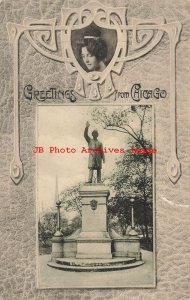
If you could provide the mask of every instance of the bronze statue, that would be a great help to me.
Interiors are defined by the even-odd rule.
[[[97,183],[101,183],[101,177],[102,161],[102,159],[105,164],[105,156],[103,151],[103,147],[102,143],[98,140],[98,135],[99,135],[97,130],[93,130],[92,135],[93,138],[90,138],[88,134],[88,129],[90,126],[90,124],[87,120],[86,125],[84,132],[84,136],[88,144],[89,150],[89,157],[88,164],[89,174],[88,183],[92,183],[93,175],[93,171],[96,170],[97,170]]]

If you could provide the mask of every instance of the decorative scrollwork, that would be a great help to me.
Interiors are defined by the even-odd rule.
[[[132,32],[132,49],[134,50],[138,50],[145,47],[146,45],[150,43],[154,36],[154,30],[138,30],[138,25],[159,25],[164,24],[164,18],[150,19],[146,21],[141,19],[135,18],[133,18],[132,21],[132,25],[134,25],[134,29]],[[159,42],[162,36],[162,35],[158,37],[157,35],[154,43],[156,42],[156,44]]]
[[[56,19],[42,20],[37,20],[29,18],[25,18],[23,24],[32,27],[35,25],[41,25],[50,26],[49,30],[45,31],[34,31],[33,35],[36,42],[51,51],[57,51],[57,46],[55,32]],[[26,33],[28,36],[29,32],[27,32]],[[30,32],[31,33],[31,30]]]
[[[56,19],[40,20],[33,19],[29,18],[25,18],[23,23],[26,27],[25,34],[26,37],[30,43],[38,52],[47,57],[54,60],[62,62],[70,61],[68,58],[55,55],[51,53],[52,52],[56,52],[57,50],[57,46],[56,35],[55,31]],[[50,53],[46,50],[52,51]]]
[[[10,42],[13,43],[14,77],[14,115],[15,119],[14,126],[14,157],[11,166],[11,177],[16,184],[20,181],[23,175],[23,171],[19,151],[19,120],[18,115],[19,111],[18,100],[18,76],[19,72],[18,55],[18,46],[20,37],[24,33],[30,44],[41,54],[51,59],[64,63],[67,70],[70,74],[77,72],[77,78],[75,90],[79,95],[94,101],[101,100],[100,85],[104,85],[104,98],[109,97],[115,90],[112,73],[121,74],[125,62],[131,61],[139,58],[150,52],[162,39],[164,32],[168,33],[170,44],[170,76],[171,140],[171,158],[167,166],[168,175],[173,183],[177,182],[181,174],[180,164],[177,157],[176,132],[175,121],[176,123],[176,83],[175,72],[176,46],[179,40],[182,25],[178,22],[166,24],[164,18],[158,18],[146,20],[135,18],[131,18],[131,24],[128,24],[126,14],[128,10],[124,7],[107,7],[96,1],[92,1],[79,8],[62,7],[62,23],[58,26],[55,19],[39,20],[28,18],[25,19],[23,25],[11,23],[7,24],[8,33]],[[116,37],[115,49],[113,54],[101,72],[96,69],[92,71],[86,71],[79,62],[72,47],[71,40],[73,32],[83,30],[93,23],[103,30],[112,30]],[[57,45],[57,31],[61,32],[61,45],[62,55],[57,55],[58,50]],[[86,95],[85,84],[91,85],[89,95]],[[129,36],[133,36],[130,41]]]
[[[143,56],[152,50],[161,40],[163,36],[164,32],[162,28],[162,26],[165,22],[164,18],[158,18],[146,20],[135,18],[133,18],[132,21],[131,32],[132,30],[132,36],[131,49],[130,49],[128,54],[124,59],[125,61],[129,61],[137,59]]]
[[[181,175],[181,165],[176,155],[174,154],[167,163],[167,173],[171,181],[175,184],[177,182]]]
[[[117,62],[118,57],[119,53],[126,54],[127,40],[127,34],[125,29],[125,31],[120,28],[121,24],[125,25],[126,23],[125,14],[127,10],[119,8],[115,8],[113,13],[113,8],[109,8],[97,2],[92,1],[89,6],[89,3],[84,6],[80,9],[71,9],[67,8],[62,10],[62,27],[67,26],[67,30],[62,30],[62,52],[64,57],[68,56],[72,62],[66,63],[66,67],[70,74],[76,71],[81,75],[77,77],[77,82],[75,90],[78,94],[82,95],[86,95],[85,88],[84,84],[81,83],[81,78],[89,84],[91,84],[90,95],[89,93],[88,98],[94,101],[102,99],[99,88],[99,85],[106,83],[104,98],[109,96],[115,91],[114,86],[111,77],[111,72],[114,72],[118,74],[121,72],[124,62]],[[102,28],[106,29],[113,30],[117,33],[117,43],[115,51],[111,60],[107,66],[104,71],[100,72],[96,71],[90,72],[85,71],[78,61],[72,49],[71,38],[72,32],[76,30],[80,30],[91,25],[93,23]],[[80,84],[77,83],[80,81]],[[80,91],[79,88],[79,84],[80,86]]]

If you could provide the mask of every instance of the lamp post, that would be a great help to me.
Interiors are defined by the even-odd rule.
[[[137,236],[138,234],[135,229],[134,216],[134,207],[135,199],[133,198],[132,197],[130,201],[131,203],[131,230],[129,231],[129,235],[132,236]]]
[[[57,236],[62,236],[63,235],[60,230],[60,214],[61,202],[59,199],[56,203],[57,211],[57,230],[54,236],[59,237]]]
[[[131,257],[135,257],[137,261],[142,259],[142,256],[140,250],[140,239],[138,235],[138,233],[135,229],[134,214],[134,209],[135,199],[133,198],[130,199],[131,207],[131,230],[129,231],[130,249],[128,252],[128,256]]]
[[[134,229],[135,228],[134,221],[134,201],[136,200],[132,199],[130,201],[132,206],[131,207],[131,228]]]
[[[57,213],[57,230],[54,235],[52,239],[52,247],[51,260],[54,261],[57,259],[55,258],[62,258],[63,256],[63,235],[60,230],[60,213],[61,201],[59,200],[56,201]]]

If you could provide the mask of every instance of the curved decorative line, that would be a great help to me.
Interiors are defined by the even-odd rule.
[[[14,84],[14,146],[13,159],[10,165],[10,176],[14,183],[17,184],[20,182],[23,177],[24,173],[23,170],[23,166],[20,157],[20,140],[19,119],[19,103],[18,99],[19,95],[19,80],[18,82],[19,66],[18,61],[19,53],[18,46],[20,37],[23,32],[13,24],[8,23],[10,24],[7,24],[7,28],[9,33],[9,37],[14,39],[13,40],[13,66],[14,78],[13,76]]]
[[[150,52],[153,48],[154,49],[161,40],[163,36],[164,32],[159,29],[158,29],[159,31],[155,39],[154,37],[152,40],[146,48],[141,50],[138,52],[131,55],[128,55],[124,57],[118,57],[117,61],[120,62],[125,62],[138,59],[139,58]],[[143,28],[142,30],[147,30]],[[136,29],[139,30],[141,29]],[[146,29],[149,30],[151,29]]]
[[[161,199],[165,202],[174,207],[186,208],[186,209],[190,208],[190,205],[188,204],[179,204],[175,203],[172,201],[167,199],[166,197],[162,196],[161,195]]]
[[[60,56],[49,53],[43,49],[39,46],[37,44],[33,39],[30,34],[31,30],[32,31],[37,34],[38,34],[42,33],[37,28],[39,25],[43,26],[44,31],[48,32],[48,34],[47,39],[48,41],[52,34],[52,40],[50,44],[50,45],[44,42],[42,38],[42,34],[39,37],[39,41],[41,45],[51,51],[57,51],[56,38],[55,34],[56,28],[55,30],[56,19],[38,20],[29,18],[25,18],[23,23],[29,28],[24,31],[26,37],[31,45],[40,53],[46,57],[52,59],[56,61],[63,62],[70,61],[70,59],[65,57],[60,57]]]
[[[152,39],[156,44],[156,39],[158,40],[157,42],[159,43],[159,36],[157,35],[155,40],[154,35],[154,30],[152,29],[144,29],[146,30],[140,29],[139,31],[138,27],[139,25],[143,26],[144,25],[149,25],[153,26],[158,25],[156,26],[165,24],[165,19],[162,17],[156,17],[158,18],[150,19],[146,20],[138,18],[132,18],[132,25],[134,26],[132,40],[132,50],[138,50],[146,46]],[[137,37],[141,38],[141,41],[139,42],[137,41]]]
[[[33,48],[46,57],[51,59],[57,61],[64,63],[67,62],[71,62],[71,60],[69,58],[57,56],[58,55],[54,55],[47,52],[41,48],[34,42],[29,33],[30,32],[25,32],[25,35],[29,42],[33,47]]]
[[[114,11],[119,17],[120,15],[121,20],[125,25],[126,21],[126,17],[125,19],[126,11],[127,11],[126,7],[113,7],[115,8],[103,5],[101,2],[95,1],[91,1],[87,3],[79,8],[73,8],[63,7],[62,10],[62,15],[64,15],[64,18],[67,20],[71,13],[75,13],[77,14],[82,12],[86,10],[88,10],[91,12],[92,18],[93,20],[95,16],[100,13],[101,10],[105,11],[109,17],[110,13]],[[77,29],[81,29],[87,26],[88,26],[84,21],[85,25],[81,24],[73,25],[73,30]],[[104,24],[104,28],[114,29],[118,28],[111,24],[107,27],[109,25]],[[103,25],[101,22],[101,26]]]
[[[43,30],[43,34],[41,31],[34,32],[34,34],[39,35],[37,40],[41,43],[40,44],[46,48],[51,51],[57,51],[57,47],[55,31],[56,19],[57,18],[45,20],[38,20],[30,18],[29,19],[28,17],[24,19],[23,24],[28,26],[43,25],[51,25],[50,30],[44,31]],[[49,44],[45,43],[44,38],[47,42],[49,39],[51,38],[50,42]]]
[[[67,27],[67,30],[62,30],[61,35],[62,51],[63,57],[69,57],[69,52],[68,47],[69,49],[69,44],[68,31],[70,31],[70,27],[77,21],[77,14],[73,14],[71,21],[71,25],[70,23]],[[68,74],[72,74],[76,72],[77,72],[77,70],[75,66],[74,67],[73,62],[72,60],[70,61],[65,63],[67,71],[70,73]],[[69,15],[66,16],[62,14],[62,23],[63,23],[65,27],[68,21]]]
[[[167,24],[166,29],[167,32],[169,36],[170,42],[170,108],[171,130],[171,155],[169,160],[167,163],[167,172],[168,176],[172,182],[172,183],[176,184],[179,179],[181,175],[181,165],[178,158],[177,153],[177,132],[176,123],[177,125],[176,118],[176,48],[179,41],[180,36],[182,28],[181,24],[178,22],[176,22],[171,24]]]

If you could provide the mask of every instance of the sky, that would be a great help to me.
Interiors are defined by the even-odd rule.
[[[92,122],[91,112],[94,106],[90,106],[80,105],[76,106],[58,105],[51,105],[51,109],[48,105],[38,106],[37,121],[37,135],[36,146],[44,147],[44,153],[35,154],[37,157],[37,192],[38,212],[54,206],[55,200],[56,178],[57,177],[59,193],[65,189],[80,182],[86,182],[88,179],[88,153],[81,153],[82,146],[88,148],[87,142],[84,138],[84,129],[87,121],[90,121],[89,135],[91,138],[91,133],[94,129],[98,129],[99,133],[98,139],[103,143],[103,147],[124,148],[125,150],[129,149],[128,143],[128,135],[114,131],[107,131],[96,124]],[[106,162],[103,166],[102,171],[102,175],[105,176],[109,175],[113,172],[115,161],[119,156],[120,154],[110,153],[105,154]],[[77,149],[75,153],[49,153],[49,147],[65,148],[68,147]],[[113,105],[107,108],[109,109],[113,109]]]

